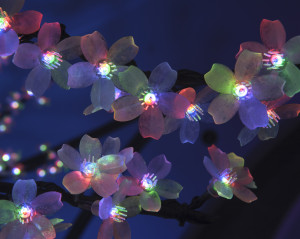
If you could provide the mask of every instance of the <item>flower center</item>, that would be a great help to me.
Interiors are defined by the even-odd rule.
[[[93,157],[91,162],[90,158],[89,160],[84,159],[83,163],[81,165],[81,172],[87,177],[93,177],[95,174],[97,166],[97,163],[94,162],[94,157]]]
[[[153,174],[149,175],[151,174],[148,173],[144,175],[140,182],[140,186],[145,190],[147,191],[151,191],[156,185],[158,180],[157,181],[157,176],[156,176]]]
[[[186,112],[186,117],[191,121],[197,121],[201,120],[201,116],[199,115],[204,115],[204,113],[200,106],[196,104],[191,104],[188,108]]]
[[[267,126],[265,127],[270,128],[271,128],[275,126],[277,122],[278,123],[280,119],[280,118],[278,114],[273,110],[271,110],[271,109],[267,111],[268,116],[269,120],[269,122]]]
[[[98,67],[96,67],[96,74],[100,77],[108,79],[111,79],[113,75],[113,73],[117,71],[116,69],[116,65],[111,62],[103,61],[99,63]]]
[[[127,211],[125,207],[118,206],[114,206],[111,210],[110,215],[110,219],[111,217],[114,221],[118,222],[121,222],[125,220],[127,216]]]
[[[230,185],[234,183],[237,179],[237,175],[236,172],[232,172],[231,169],[228,168],[224,170],[220,175],[220,180],[225,184]]]
[[[267,68],[267,70],[279,69],[279,70],[283,68],[285,66],[286,62],[286,60],[284,56],[280,51],[275,50],[271,50],[267,52],[269,53],[264,53],[263,65]]]
[[[0,32],[8,30],[10,27],[10,19],[5,11],[4,12],[0,6]]]
[[[62,57],[59,53],[52,51],[47,51],[42,55],[41,60],[43,66],[48,69],[52,69],[52,70],[59,67],[60,66],[60,62],[64,61],[61,59]]]
[[[237,99],[242,100],[248,99],[251,98],[252,94],[252,87],[250,82],[246,81],[243,81],[236,83],[233,89],[233,94]]]
[[[144,91],[141,95],[140,99],[138,100],[142,102],[142,104],[146,110],[150,107],[154,108],[155,104],[156,106],[158,102],[158,98],[157,93],[156,93],[151,90],[147,91]]]
[[[19,209],[18,214],[19,220],[22,224],[27,223],[31,221],[32,221],[32,219],[34,212],[32,208],[26,205],[24,205]]]

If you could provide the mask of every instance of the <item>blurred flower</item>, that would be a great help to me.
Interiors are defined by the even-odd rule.
[[[13,202],[4,200],[0,200],[0,224],[7,224],[1,229],[0,238],[16,238],[20,239],[35,238],[44,238],[51,239],[56,237],[56,233],[51,221],[42,215],[52,214],[59,210],[63,205],[61,201],[61,194],[55,191],[43,193],[36,197],[37,189],[35,181],[31,179],[32,180],[18,180],[14,185],[12,193]]]
[[[237,197],[241,200],[248,203],[255,201],[258,198],[246,187],[251,187],[256,188],[251,175],[248,168],[244,167],[244,159],[240,157],[233,153],[230,153],[227,155],[218,148],[212,144],[208,149],[211,159],[205,156],[203,162],[205,167],[211,176],[213,177],[208,187],[208,192],[214,196],[220,196],[225,198],[230,199],[235,195]]]
[[[163,62],[156,67],[152,72],[148,80],[145,74],[141,70],[134,66],[130,66],[126,71],[119,73],[120,82],[123,90],[131,94],[120,98],[113,102],[112,107],[114,111],[114,119],[118,121],[128,121],[140,116],[139,121],[139,129],[141,134],[144,138],[149,137],[156,139],[159,139],[162,135],[164,131],[164,119],[163,114],[178,119],[185,117],[185,113],[190,104],[186,98],[173,92],[168,92],[176,82],[177,76],[177,72],[172,69],[167,62]]]

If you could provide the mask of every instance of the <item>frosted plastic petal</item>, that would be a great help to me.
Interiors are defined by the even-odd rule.
[[[213,65],[210,71],[204,75],[204,77],[205,81],[210,88],[218,92],[225,94],[232,94],[232,91],[236,80],[235,79],[233,72],[227,67],[221,64],[213,64]]]
[[[172,117],[167,116],[164,118],[164,122],[165,128],[163,134],[169,134],[173,132],[179,128],[181,124],[181,121],[184,119],[176,119]]]
[[[128,147],[124,149],[119,152],[119,155],[121,155],[125,157],[125,164],[126,164],[133,158],[134,148],[132,147]]]
[[[98,195],[103,197],[107,197],[115,193],[119,188],[119,186],[116,181],[116,177],[113,175],[108,174],[104,173],[99,174],[101,175],[97,175],[93,177],[91,181],[91,185],[94,190]]]
[[[114,111],[114,119],[117,121],[128,121],[134,119],[140,115],[144,112],[144,108],[138,98],[134,96],[125,96],[118,99],[112,103],[112,107]]]
[[[91,178],[85,177],[84,176],[80,171],[74,171],[70,172],[64,176],[62,183],[67,190],[72,194],[79,194],[85,192],[88,188],[90,184]]]
[[[172,180],[168,179],[161,179],[160,181],[159,179],[155,188],[156,192],[161,196],[167,199],[175,199],[179,198],[179,194],[183,188],[180,184]]]
[[[251,142],[256,136],[258,132],[259,128],[257,128],[253,130],[251,130],[246,127],[244,127],[240,132],[238,136],[238,140],[240,141],[240,146],[244,146]]]
[[[143,138],[147,138],[149,137],[158,140],[162,135],[164,131],[164,119],[162,113],[158,107],[150,107],[142,113],[139,119],[139,131]]]
[[[0,45],[0,56],[7,56],[11,55],[16,52],[17,49],[19,45],[19,40],[18,36],[15,31],[11,29],[10,31],[0,33],[0,40],[1,44]]]
[[[269,127],[265,128],[260,128],[258,134],[259,139],[265,141],[263,140],[268,140],[274,138],[276,138],[279,130],[279,126],[277,122],[274,127],[273,125],[270,129]]]
[[[81,46],[80,47],[81,37],[79,36],[72,36],[67,38],[66,38],[58,43],[56,47],[57,51],[61,54],[63,59],[68,60],[73,60],[79,57],[82,53]]]
[[[99,203],[99,216],[102,220],[107,219],[110,217],[110,213],[113,206],[112,198],[110,197],[105,197],[107,198],[102,198]]]
[[[265,19],[263,19],[260,26],[260,33],[262,41],[267,48],[280,50],[283,46],[286,40],[286,33],[284,27],[280,21],[278,20],[272,21]]]
[[[101,107],[94,108],[94,107],[92,104],[90,105],[84,109],[83,114],[86,116],[94,113],[102,109]]]
[[[246,50],[244,50],[239,56],[235,65],[235,76],[237,80],[250,80],[260,71],[262,64],[262,55],[261,53],[257,53]]]
[[[107,46],[104,38],[98,31],[94,31],[92,34],[88,34],[84,36],[81,37],[81,48],[84,55],[88,62],[94,65],[98,64],[99,62],[100,61],[106,59],[107,55]]]
[[[36,11],[30,10],[28,11],[26,11],[14,14],[12,18],[13,24],[12,22],[12,26],[15,32],[19,34],[31,34],[39,30],[40,28],[41,21],[43,16],[42,13]]]
[[[258,127],[264,127],[268,125],[269,120],[266,106],[263,104],[258,100],[253,97],[251,99],[245,100],[240,101],[240,104],[239,115],[242,122],[246,127],[252,130]]]
[[[128,197],[120,203],[120,206],[125,207],[127,210],[127,217],[133,217],[137,215],[141,212],[140,197],[138,196],[131,196],[133,197]]]
[[[190,105],[190,103],[185,97],[180,95],[173,92],[165,92],[167,93],[163,93],[159,94],[159,98],[158,103],[159,108],[165,115],[176,118],[177,119],[181,119],[185,117],[185,114],[187,109]]]
[[[105,220],[104,220],[101,225],[99,229],[97,239],[112,239],[113,237],[113,229],[114,221],[109,219]]]
[[[99,204],[100,200],[97,200],[93,202],[91,208],[91,212],[93,215],[98,217],[99,215]]]
[[[196,96],[194,103],[199,104],[205,104],[211,101],[217,96],[219,95],[219,93],[213,90],[208,86],[205,86],[204,88],[200,90]]]
[[[14,239],[19,238],[23,239],[27,229],[26,224],[25,225],[20,223],[19,220],[15,220],[11,222],[10,222],[4,226],[1,230],[0,237],[2,239]]]
[[[46,217],[39,215],[34,217],[32,222],[36,227],[42,234],[45,237],[43,238],[52,239],[56,237],[56,233],[54,228],[51,222]],[[31,238],[36,238],[34,237],[33,237]]]
[[[139,48],[136,44],[135,46],[134,40],[132,36],[127,36],[121,38],[112,45],[109,50],[107,58],[115,64],[120,65],[124,65],[128,63],[132,60],[134,59],[138,52]]]
[[[95,81],[92,88],[91,93],[91,101],[93,105],[95,108],[100,107],[108,111],[111,109],[111,106],[115,99],[115,87],[111,80],[104,79],[100,79],[96,81]]]
[[[222,124],[227,122],[235,115],[239,108],[239,102],[233,95],[225,94],[221,94],[215,98],[210,104],[208,109],[208,113],[213,117],[215,124]]]
[[[300,91],[300,70],[292,63],[288,61],[284,69],[281,71],[280,76],[282,76],[286,81],[285,85],[284,86],[284,92],[287,96],[292,97],[297,93]]]
[[[186,118],[182,119],[180,130],[180,137],[181,143],[189,143],[194,144],[198,138],[199,136],[200,129],[200,125],[198,121],[192,121]]]
[[[119,223],[114,223],[114,228],[113,232],[114,236],[115,239],[131,239],[131,231],[129,225],[130,224],[126,221],[123,221]]]
[[[80,139],[79,149],[81,157],[81,158],[85,159],[90,160],[94,159],[95,161],[101,157],[102,147],[102,146],[98,138],[93,138],[86,134]]]
[[[149,163],[148,167],[148,171],[151,175],[152,173],[157,176],[157,179],[161,179],[166,177],[169,173],[171,169],[172,165],[171,162],[169,162],[164,154],[162,154],[153,158]]]
[[[227,199],[232,199],[233,195],[233,193],[231,187],[225,184],[220,181],[216,181],[214,184],[213,188],[215,189],[219,196]]]
[[[72,147],[66,144],[63,144],[62,148],[57,151],[58,156],[65,166],[72,170],[76,170],[79,171],[83,160],[77,150],[76,150]]]
[[[108,136],[110,137],[107,137],[105,141],[104,141],[102,154],[104,155],[113,154],[118,154],[120,149],[120,138],[116,137],[115,138]]]
[[[256,200],[257,200],[257,198],[255,194],[250,190],[244,186],[239,186],[241,185],[236,184],[232,189],[235,196],[239,198],[241,200],[247,203],[250,203]]]
[[[300,104],[288,104],[281,106],[275,109],[276,113],[280,116],[281,119],[286,119],[295,118],[299,115],[300,111]]]
[[[283,88],[285,83],[284,79],[279,76],[275,74],[267,74],[269,75],[265,75],[253,78],[251,82],[252,84],[253,94],[255,98],[261,101],[270,101],[275,100],[280,98],[284,95],[283,91]]]
[[[160,210],[161,206],[161,201],[159,196],[157,192],[156,191],[152,191],[148,192],[144,191],[140,194],[140,199],[141,207],[146,211],[158,212]]]
[[[138,179],[142,179],[144,175],[145,174],[146,174],[148,170],[146,164],[145,160],[143,159],[142,155],[137,152],[135,152],[131,161],[130,160],[128,164],[127,162],[127,168],[129,173],[134,177]]]
[[[130,185],[129,183],[123,190],[123,193],[128,196],[130,196],[139,195],[143,190],[144,189],[140,186],[139,179],[127,176],[123,176],[118,179],[119,186],[124,180],[130,181]]]
[[[213,162],[209,157],[205,156],[204,157],[204,158],[203,162],[204,166],[208,172],[212,177],[217,178],[219,177],[219,171]]]
[[[119,174],[123,172],[127,169],[126,166],[125,161],[125,157],[120,155],[107,155],[102,157],[98,160],[98,162],[99,168],[101,173],[114,174]]]
[[[238,54],[237,52],[236,59],[237,59],[242,52],[246,49],[250,51],[260,53],[264,53],[268,51],[268,49],[262,44],[258,42],[254,42],[248,41],[250,42],[245,42],[241,44],[240,43],[240,48]]]
[[[68,85],[72,88],[83,88],[88,86],[95,82],[98,78],[94,69],[94,66],[87,62],[78,62],[80,63],[75,63],[75,64],[68,68]]]
[[[241,157],[237,155],[233,152],[232,152],[228,154],[227,154],[230,164],[230,168],[240,167],[244,167],[244,158]]]
[[[212,147],[208,147],[208,151],[212,160],[213,164],[215,165],[219,172],[221,172],[226,169],[230,167],[230,163],[227,154],[222,151],[214,145],[210,146]]]
[[[149,86],[156,90],[160,92],[169,91],[174,85],[177,79],[177,72],[171,68],[169,64],[166,62],[164,62],[155,67],[151,74],[149,78]]]
[[[71,65],[69,62],[65,61],[64,61],[62,62],[61,62],[59,67],[52,70],[51,69],[51,74],[53,81],[61,87],[61,88],[69,90],[70,88],[67,83],[68,83],[68,70]]]
[[[249,169],[246,167],[237,167],[233,169],[233,172],[235,172],[237,176],[237,180],[234,182],[239,184],[242,185],[246,185],[250,184],[253,180],[253,178],[251,174],[250,173]]]
[[[34,199],[31,203],[31,205],[39,214],[46,215],[52,214],[59,210],[63,205],[61,201],[61,193],[56,192],[52,191],[53,192],[48,192],[41,194]]]
[[[33,95],[37,97],[41,97],[48,88],[50,84],[51,78],[51,72],[50,70],[45,68],[41,65],[39,65],[34,68],[31,71],[28,75],[28,76],[25,82],[25,87],[26,91],[30,91]]]
[[[25,204],[27,203],[31,203],[31,202],[36,196],[37,191],[37,187],[35,182],[33,179],[27,180],[19,180],[21,179],[17,180],[13,187],[12,192],[12,196],[13,202],[17,205],[19,205],[23,203]]]
[[[7,12],[7,14],[11,16],[12,15],[15,13],[19,12],[22,8],[24,4],[25,0],[8,0],[10,1],[4,0],[0,0],[0,5],[3,10]]]
[[[191,104],[193,104],[195,100],[196,96],[196,93],[194,89],[190,87],[189,87],[187,88],[186,88],[180,91],[179,94],[183,96],[188,99]]]
[[[17,215],[16,216],[17,209],[14,203],[7,200],[0,200],[0,224],[5,224],[14,220],[15,220]]]
[[[283,51],[288,59],[290,61],[295,64],[300,64],[300,36],[296,36],[287,41],[283,47]]]
[[[61,30],[60,25],[58,22],[54,22],[52,23],[44,23],[40,29],[38,35],[38,45],[42,51],[46,50],[53,47],[59,42],[61,34]]]
[[[40,65],[40,63],[39,59],[41,55],[41,51],[39,47],[33,44],[29,43],[22,43],[24,44],[20,44],[13,58],[12,62],[17,66],[23,69],[30,69]]]

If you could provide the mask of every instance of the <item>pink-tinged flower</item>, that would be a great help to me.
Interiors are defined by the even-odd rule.
[[[26,11],[18,13],[21,9],[23,7],[24,1],[12,0],[1,2],[0,13],[0,56],[7,56],[11,55],[16,52],[19,45],[19,39],[17,34],[30,34],[35,32],[39,30],[42,17],[42,14],[36,11]]]
[[[131,196],[135,195],[139,195],[140,199],[140,203],[142,208],[147,211],[152,211],[156,212],[160,210],[161,206],[161,201],[159,195],[165,198],[170,199],[175,199],[179,197],[179,194],[183,188],[180,184],[172,180],[164,179],[169,173],[171,169],[171,163],[166,159],[165,155],[159,155],[152,159],[147,168],[146,163],[142,157],[139,153],[135,152],[133,158],[127,164],[127,168],[129,172],[133,177],[121,177],[119,181],[127,180],[131,181],[130,187],[126,188],[124,194]]]
[[[256,42],[245,42],[240,45],[240,49],[237,57],[246,49],[254,52],[258,52],[263,54],[263,58],[262,60],[266,69],[269,70],[276,70],[279,75],[285,79],[284,92],[287,96],[291,97],[300,91],[300,72],[298,68],[294,64],[300,64],[300,36],[293,37],[288,41],[286,43],[286,34],[283,24],[278,20],[272,21],[265,19],[263,19],[260,26],[260,34],[263,44]]]
[[[56,233],[51,221],[47,219],[44,215],[52,214],[59,210],[63,205],[61,201],[61,194],[57,192],[47,192],[36,196],[37,188],[35,181],[31,179],[32,180],[18,180],[14,185],[12,192],[12,196],[13,202],[5,200],[0,200],[0,224],[6,224],[2,229],[0,235],[0,239],[5,239],[16,238],[20,239],[35,238],[44,238],[51,239],[56,237]]]
[[[134,66],[130,66],[126,71],[119,73],[119,80],[123,90],[131,94],[130,95],[122,97],[113,102],[112,107],[114,111],[114,119],[118,121],[128,121],[140,116],[139,121],[139,129],[141,134],[144,138],[149,137],[156,139],[159,139],[162,135],[164,131],[164,119],[163,114],[178,119],[184,118],[186,110],[190,104],[186,98],[173,92],[168,92],[176,82],[177,76],[177,72],[172,69],[167,62],[163,62],[156,67],[152,72],[148,80],[145,74],[141,70]]]
[[[208,86],[221,94],[214,99],[209,106],[208,111],[213,117],[216,124],[222,124],[230,120],[239,109],[239,115],[241,120],[246,127],[250,129],[254,129],[258,127],[263,127],[267,126],[269,120],[267,112],[266,106],[259,101],[263,100],[268,101],[277,99],[283,96],[283,90],[284,80],[275,74],[264,76],[256,76],[260,70],[261,66],[262,55],[259,53],[254,53],[246,50],[241,53],[235,65],[235,73],[225,66],[220,64],[214,64],[209,72],[205,74],[205,80]]]
[[[120,142],[119,138],[114,138],[108,137],[102,146],[100,142],[97,138],[93,138],[85,134],[80,141],[79,152],[70,146],[65,144],[58,151],[58,155],[61,161],[69,168],[74,171],[71,172],[66,175],[63,180],[63,184],[71,194],[79,194],[84,192],[91,186],[97,194],[103,197],[108,197],[117,191],[119,187],[118,183],[116,181],[118,175],[126,170],[126,162],[132,158],[133,154],[133,148],[126,148],[119,153],[120,146]]]
[[[240,157],[233,153],[227,154],[223,152],[218,148],[212,144],[208,149],[211,159],[205,156],[203,162],[205,167],[209,173],[213,177],[208,186],[208,192],[214,196],[219,196],[223,197],[227,199],[231,199],[234,195],[244,202],[250,203],[256,200],[257,198],[253,192],[248,189],[249,187],[256,188],[255,184],[251,175],[248,168],[244,167],[244,159]]]
[[[68,71],[69,75],[68,84],[71,88],[82,88],[93,84],[91,92],[91,101],[95,109],[100,108],[104,109],[108,112],[111,108],[111,104],[115,99],[115,86],[119,87],[118,78],[118,72],[127,69],[123,65],[133,60],[138,52],[138,48],[135,44],[132,36],[123,37],[114,43],[108,51],[107,45],[103,37],[99,32],[96,31],[91,34],[86,35],[81,38],[81,48],[84,55],[88,62],[83,62],[77,63],[71,66]]]
[[[38,97],[42,96],[48,87],[51,81],[51,76],[54,81],[62,88],[69,89],[67,85],[68,74],[67,70],[71,65],[66,61],[62,60],[62,56],[57,49],[56,44],[60,41],[61,31],[60,24],[57,22],[53,23],[44,23],[40,30],[38,34],[38,40],[37,45],[28,43],[24,43],[19,46],[15,54],[13,59],[13,63],[17,66],[23,69],[29,69],[33,68],[29,74],[27,78],[25,83],[25,87],[28,92]],[[65,49],[59,48],[63,51]]]

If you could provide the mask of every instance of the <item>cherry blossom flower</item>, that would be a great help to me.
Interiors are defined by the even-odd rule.
[[[67,85],[68,74],[67,70],[71,65],[66,61],[62,60],[62,55],[58,52],[56,44],[60,41],[61,31],[60,24],[57,22],[53,23],[44,23],[40,30],[38,34],[38,40],[37,45],[28,43],[24,43],[19,46],[15,54],[13,59],[13,63],[17,66],[23,69],[32,69],[27,78],[25,83],[25,87],[28,92],[38,97],[42,96],[48,87],[51,81],[51,76],[56,83],[61,87],[65,89],[70,89]],[[62,48],[59,49],[63,50]]]
[[[244,167],[244,159],[240,157],[233,153],[226,154],[214,145],[208,148],[211,159],[205,156],[203,162],[205,167],[211,176],[213,177],[208,187],[208,192],[214,196],[219,196],[223,197],[227,199],[231,199],[234,195],[244,202],[250,203],[256,200],[257,198],[253,192],[248,189],[248,187],[255,187],[253,182],[253,178],[250,173],[248,168]]]
[[[44,238],[51,239],[56,237],[56,233],[51,221],[47,219],[44,215],[52,214],[59,210],[63,205],[61,201],[61,194],[53,191],[44,193],[37,196],[37,187],[35,181],[31,179],[32,180],[18,180],[14,185],[12,192],[12,196],[13,202],[5,200],[0,200],[0,224],[6,224],[2,229],[0,235],[0,239],[19,238],[17,239],[38,238]]]
[[[60,150],[58,150],[58,155],[61,161],[69,168],[74,171],[71,172],[66,175],[63,180],[63,184],[71,194],[79,194],[84,192],[91,186],[97,194],[103,197],[108,197],[118,190],[119,186],[116,180],[120,173],[124,172],[126,169],[125,163],[133,157],[133,148],[127,148],[119,152],[120,146],[120,142],[119,138],[114,138],[108,137],[102,146],[100,142],[97,138],[93,138],[85,134],[80,141],[79,152],[69,145],[64,144]]]
[[[267,126],[269,120],[267,112],[266,106],[259,101],[263,100],[268,101],[277,99],[284,95],[282,90],[285,81],[275,74],[264,76],[255,76],[260,71],[262,56],[260,53],[254,53],[246,50],[241,53],[235,65],[235,73],[225,66],[220,64],[214,64],[209,72],[205,74],[205,80],[209,87],[221,94],[214,99],[209,106],[208,111],[213,117],[216,124],[222,124],[230,120],[239,109],[239,115],[241,120],[246,127],[250,129],[254,129],[258,127],[263,127]]]
[[[18,13],[21,9],[23,7],[24,1],[12,0],[1,2],[0,13],[0,56],[7,56],[11,55],[16,52],[19,45],[19,39],[17,34],[30,34],[35,32],[39,30],[41,21],[43,15],[39,12],[30,10]]]
[[[71,88],[83,88],[93,84],[91,92],[91,101],[95,109],[100,108],[104,109],[108,112],[111,108],[111,105],[115,99],[115,86],[120,88],[118,81],[118,72],[125,70],[127,67],[121,66],[134,59],[138,51],[138,47],[134,43],[133,37],[129,36],[121,38],[113,44],[109,50],[107,49],[107,45],[103,37],[99,32],[96,31],[91,34],[86,35],[81,38],[81,48],[84,55],[88,62],[80,62],[73,65],[69,68],[68,73],[69,73],[68,84]]]
[[[177,72],[172,69],[167,62],[163,62],[156,67],[152,72],[148,80],[145,74],[141,70],[134,66],[130,66],[126,71],[119,73],[119,78],[122,89],[129,93],[130,95],[122,97],[113,102],[112,107],[114,111],[114,119],[118,121],[128,121],[140,116],[139,121],[139,129],[141,134],[144,138],[149,137],[156,139],[159,139],[162,135],[164,131],[164,119],[163,114],[177,119],[184,118],[186,110],[190,104],[186,98],[173,92],[168,92],[176,82],[177,76]]]
[[[284,92],[287,96],[291,97],[300,91],[300,72],[298,68],[294,64],[300,64],[300,35],[292,38],[286,42],[286,34],[283,24],[278,20],[272,21],[265,19],[263,19],[260,26],[260,34],[263,44],[256,42],[245,42],[240,45],[240,49],[237,57],[246,49],[254,52],[258,52],[263,54],[263,58],[262,60],[266,69],[274,71],[277,71],[278,74],[285,79]]]

